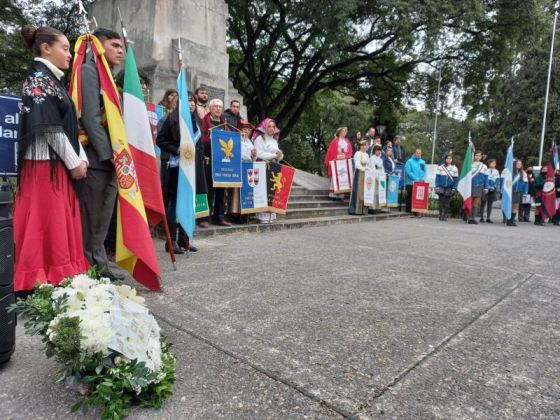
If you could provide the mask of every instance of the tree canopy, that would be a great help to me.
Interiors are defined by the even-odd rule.
[[[542,21],[545,0],[528,0],[523,2],[472,0],[429,0],[418,2],[403,0],[335,0],[327,2],[317,0],[295,1],[267,0],[228,0],[229,10],[228,29],[230,52],[230,75],[236,87],[245,99],[250,117],[260,119],[268,116],[275,117],[287,135],[292,130],[315,94],[324,90],[338,90],[354,97],[366,98],[374,104],[377,91],[392,89],[397,97],[410,87],[411,77],[423,63],[445,66],[452,82],[465,86],[468,105],[481,107],[496,76],[508,65],[517,49],[531,41],[535,23]]]

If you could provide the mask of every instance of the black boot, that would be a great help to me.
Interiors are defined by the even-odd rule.
[[[515,221],[516,217],[516,213],[512,213],[512,216],[510,220],[508,220],[507,225],[510,226],[517,226],[517,225]]]
[[[177,255],[186,253],[185,252],[185,249],[179,245],[176,241],[173,241],[172,244],[173,244],[173,248],[174,254],[178,254]],[[169,252],[169,247],[167,241],[165,244],[165,251],[168,252]]]
[[[542,217],[539,215],[535,215],[535,220],[534,224],[538,226],[542,226],[544,225],[542,221]]]

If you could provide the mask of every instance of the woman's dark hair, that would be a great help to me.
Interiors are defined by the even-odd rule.
[[[480,150],[476,150],[474,154],[474,155],[478,154],[482,155],[484,153]]]
[[[170,88],[172,89],[167,89],[164,94],[162,100],[158,103],[168,108],[169,108],[168,100],[167,98],[170,94],[174,93],[178,94],[178,92],[176,89]]]
[[[50,47],[57,41],[60,36],[65,36],[62,32],[57,29],[49,27],[39,27],[37,28],[31,25],[27,25],[21,28],[21,35],[26,47],[30,49],[35,57],[41,57],[41,50],[40,48],[43,43],[47,43]]]
[[[453,155],[451,154],[446,154],[444,158],[444,160],[447,160],[448,156],[449,157],[453,158]]]
[[[493,162],[496,162],[496,159],[492,158],[491,158],[486,161],[486,165],[488,165]]]

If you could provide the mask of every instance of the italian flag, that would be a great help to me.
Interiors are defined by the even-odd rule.
[[[123,89],[123,113],[127,136],[144,202],[148,220],[154,225],[162,221],[165,213],[158,166],[151,127],[138,73],[132,46],[128,44]]]
[[[457,190],[461,195],[463,199],[465,212],[467,213],[467,220],[470,216],[471,212],[471,197],[472,175],[472,144],[470,141],[469,143],[464,161],[462,166],[459,180]]]

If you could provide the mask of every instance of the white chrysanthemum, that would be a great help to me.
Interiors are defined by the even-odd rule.
[[[109,314],[104,313],[100,314],[95,314],[88,310],[84,310],[79,313],[80,321],[80,328],[82,336],[83,337],[80,344],[81,349],[86,353],[91,355],[97,352],[102,352],[104,355],[109,353],[108,345],[112,336],[112,332],[110,328],[110,319]]]
[[[85,305],[88,311],[91,311],[92,313],[99,314],[107,312],[111,309],[112,301],[112,294],[109,285],[98,285],[89,290],[85,298]]]
[[[118,285],[120,286],[116,286],[116,288],[118,292],[123,298],[127,298],[139,304],[144,305],[145,301],[146,300],[142,297],[137,295],[137,290],[127,285]]]
[[[80,289],[78,290],[86,291],[90,288],[95,284],[95,280],[91,278],[86,274],[80,274],[73,277],[71,283],[71,287],[75,289]]]
[[[52,299],[55,300],[64,296],[65,295],[67,296],[66,303],[66,312],[75,312],[81,310],[84,304],[83,300],[85,295],[82,291],[68,287],[66,288],[58,287],[60,288],[56,288],[52,295]],[[54,308],[54,301],[53,306]]]

